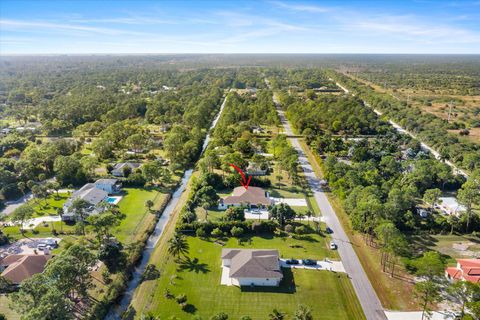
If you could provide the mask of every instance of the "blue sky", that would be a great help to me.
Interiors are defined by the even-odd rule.
[[[315,1],[293,2],[280,0],[264,1],[121,1],[43,1],[1,0],[0,5],[0,54],[103,53],[476,53],[480,53],[480,1]]]

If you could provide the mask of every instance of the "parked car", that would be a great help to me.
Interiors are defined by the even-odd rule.
[[[336,250],[337,248],[337,246],[335,242],[333,241],[331,241],[330,244],[330,249],[332,250]]]
[[[317,261],[315,260],[307,259],[302,260],[303,264],[306,265],[317,265]]]
[[[291,265],[297,265],[299,264],[299,260],[293,259],[288,259],[287,261],[286,259],[286,264]]]
[[[41,251],[45,250],[47,246],[46,244],[42,243],[41,243],[37,245],[37,249]]]
[[[330,227],[326,227],[326,233],[328,234],[332,234],[333,232],[333,231]]]

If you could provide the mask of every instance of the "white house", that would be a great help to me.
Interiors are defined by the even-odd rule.
[[[264,176],[267,174],[268,168],[269,167],[262,168],[262,166],[256,163],[252,162],[250,162],[246,170],[247,175],[252,176]]]
[[[265,250],[243,249],[222,249],[222,284],[240,286],[278,286],[283,278],[283,274],[280,266],[278,250]]]
[[[458,216],[458,215],[466,211],[466,209],[463,205],[459,204],[456,198],[454,197],[440,197],[438,202],[438,206],[442,211],[444,214],[451,215],[453,214]]]
[[[121,190],[121,186],[120,182],[116,179],[100,179],[94,182],[95,189],[96,188],[102,190],[110,194],[117,193]]]
[[[108,202],[108,194],[118,193],[121,187],[117,179],[100,179],[93,183],[88,183],[78,190],[74,192],[70,198],[64,203],[63,210],[64,212],[62,218],[64,221],[75,220],[76,216],[75,212],[70,209],[73,203],[77,199],[81,199],[87,202],[90,206],[84,212],[89,215],[97,214],[104,211],[105,209],[104,203]]]

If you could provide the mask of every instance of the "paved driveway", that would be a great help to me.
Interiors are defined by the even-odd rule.
[[[365,272],[346,234],[326,196],[320,184],[320,180],[315,174],[301,146],[296,138],[289,138],[292,145],[299,154],[299,163],[314,194],[315,199],[327,224],[334,232],[332,236],[338,247],[338,251],[346,271],[350,278],[367,320],[387,320],[386,316],[380,301]],[[274,101],[277,106],[277,110],[281,121],[288,136],[294,135],[284,113],[280,108],[278,101],[274,95]]]
[[[286,268],[305,269],[318,270],[322,270],[336,272],[340,272],[345,273],[345,270],[342,262],[340,261],[335,261],[326,259],[324,260],[318,260],[316,265],[304,265],[300,259],[299,262],[301,262],[297,265],[291,265],[286,263],[286,259],[280,259],[280,263],[281,267]]]
[[[302,206],[306,207],[308,206],[305,198],[277,198],[269,197],[276,203],[274,204],[280,203],[284,203],[289,205],[290,206],[295,206],[302,207]]]

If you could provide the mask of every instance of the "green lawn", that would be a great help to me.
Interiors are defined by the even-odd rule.
[[[7,296],[3,295],[0,295],[0,314],[1,314],[5,315],[7,320],[16,320],[20,319],[20,316],[15,312],[8,307],[8,306],[10,302]]]
[[[58,195],[54,193],[49,195],[46,199],[38,200],[39,199],[30,200],[29,203],[32,204],[35,211],[34,217],[38,217],[46,215],[58,215],[57,210],[63,207],[63,205],[70,196],[70,193],[59,193]]]
[[[284,269],[284,280],[279,288],[242,288],[220,285],[221,269],[221,261],[220,257],[222,246],[209,241],[201,240],[195,237],[188,237],[190,248],[190,262],[177,265],[170,257],[161,267],[161,275],[159,279],[149,281],[158,281],[154,291],[143,298],[153,313],[162,317],[175,316],[185,319],[198,315],[207,318],[219,312],[226,312],[233,319],[238,319],[244,315],[248,315],[255,319],[267,319],[270,312],[275,308],[288,313],[290,317],[301,303],[307,305],[313,310],[314,319],[364,319],[362,311],[349,280],[344,274],[334,273],[326,271],[296,270]],[[244,244],[243,248],[277,248],[284,257],[294,256],[300,258],[304,257],[304,251],[309,251],[308,257],[320,259],[324,257],[327,252],[322,241],[300,241],[284,238],[271,238],[253,237],[251,244]],[[187,295],[189,305],[186,311],[182,311],[177,303],[164,297],[164,292],[167,287],[175,295],[183,293]],[[239,247],[236,239],[229,239],[224,248]],[[303,245],[303,248],[291,248],[291,244]],[[313,239],[319,239],[314,234]],[[195,263],[194,257],[198,259]]]
[[[135,236],[143,224],[144,220],[148,215],[152,215],[145,206],[146,201],[150,200],[154,201],[155,205],[153,209],[161,203],[167,195],[154,189],[134,188],[123,188],[124,196],[118,205],[119,205],[120,212],[126,214],[126,218],[122,220],[120,226],[115,231],[115,236],[123,243],[129,243]]]

